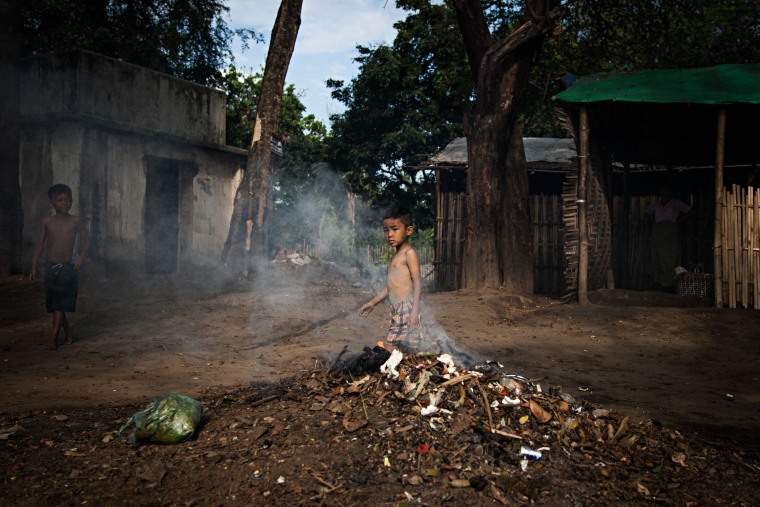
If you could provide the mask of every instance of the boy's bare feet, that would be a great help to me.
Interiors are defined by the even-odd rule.
[[[47,344],[46,349],[49,350],[56,350],[57,348],[57,339],[51,339]]]
[[[62,343],[65,345],[71,345],[73,342],[73,333],[67,333],[65,339],[66,340]]]

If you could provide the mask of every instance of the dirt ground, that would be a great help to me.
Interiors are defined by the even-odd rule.
[[[369,281],[328,263],[297,268],[285,264],[272,270],[279,275],[255,284],[201,270],[190,276],[160,276],[126,279],[81,279],[78,311],[69,316],[75,330],[75,343],[49,352],[44,347],[52,319],[45,313],[42,286],[14,276],[0,281],[0,370],[4,391],[0,405],[0,451],[4,504],[105,504],[173,505],[262,503],[282,505],[330,503],[329,492],[341,488],[341,503],[387,505],[416,501],[436,505],[459,499],[478,503],[604,505],[597,489],[585,489],[583,473],[558,483],[556,466],[575,467],[571,461],[553,463],[555,480],[493,490],[470,487],[466,496],[458,489],[439,487],[427,497],[383,466],[368,469],[367,477],[382,477],[381,482],[329,478],[332,467],[356,468],[363,455],[353,455],[348,448],[364,435],[340,440],[326,421],[310,427],[312,396],[299,401],[282,379],[307,378],[331,363],[345,347],[349,355],[385,337],[387,310],[379,306],[367,319],[355,312],[376,290]],[[672,505],[757,504],[760,394],[760,311],[707,308],[669,294],[602,291],[592,294],[592,305],[582,306],[536,296],[522,296],[493,290],[424,293],[426,331],[474,359],[500,361],[505,371],[530,378],[547,389],[558,386],[576,398],[630,417],[630,422],[670,436],[647,437],[659,442],[677,436],[706,462],[727,463],[718,468],[692,466],[693,482],[713,478],[711,500],[653,493],[624,473],[607,487],[634,491],[607,497],[615,503],[660,502]],[[153,396],[175,391],[203,400],[210,418],[193,445],[124,447],[112,433]],[[285,428],[299,427],[299,438],[289,431],[288,444],[326,442],[310,449],[308,457],[288,460],[255,444],[270,461],[265,465],[251,447],[238,448],[234,429],[246,428],[254,433],[263,420],[273,438]],[[296,485],[278,495],[273,476],[266,490],[255,473],[278,464],[283,477],[300,477],[313,483]],[[279,386],[289,397],[257,408],[251,406],[268,387]],[[427,489],[438,484],[426,476],[423,482]],[[734,479],[716,480],[729,471]],[[494,468],[481,473],[499,475]]]

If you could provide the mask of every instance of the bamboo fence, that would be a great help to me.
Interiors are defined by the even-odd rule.
[[[751,187],[743,188],[734,184],[730,190],[723,188],[723,204],[721,212],[721,253],[722,281],[722,300],[715,303],[719,307],[739,308],[738,307],[758,309],[760,298],[760,189]]]

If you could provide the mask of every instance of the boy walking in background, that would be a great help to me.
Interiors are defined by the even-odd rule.
[[[46,348],[53,350],[57,348],[59,331],[63,328],[65,335],[64,344],[71,344],[73,340],[73,332],[67,320],[65,312],[75,312],[78,287],[77,273],[84,264],[90,243],[89,234],[81,218],[69,214],[72,204],[72,189],[65,184],[55,184],[48,189],[48,196],[55,213],[43,219],[34,252],[30,276],[30,280],[35,281],[37,274],[37,265],[44,247],[46,254],[44,268],[45,294],[47,311],[54,314],[52,335]],[[79,255],[74,259],[74,247],[78,235],[80,240]]]
[[[407,210],[396,206],[384,217],[383,228],[385,239],[396,251],[390,261],[387,272],[387,281],[385,287],[371,300],[363,305],[358,311],[361,316],[367,317],[378,303],[388,298],[391,310],[390,328],[387,340],[388,344],[406,352],[415,351],[420,345],[420,305],[422,284],[419,261],[416,252],[408,243],[408,238],[413,234],[412,214]]]

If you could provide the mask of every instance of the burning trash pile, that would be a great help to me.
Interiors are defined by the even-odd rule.
[[[598,498],[598,503],[651,500],[675,505],[698,505],[700,494],[684,486],[695,480],[704,484],[704,474],[717,451],[688,440],[678,431],[664,428],[656,421],[633,423],[628,416],[592,406],[564,391],[561,386],[543,387],[537,380],[505,372],[502,364],[488,361],[468,368],[457,363],[453,355],[403,354],[398,350],[388,350],[379,345],[347,360],[336,359],[326,376],[314,375],[297,389],[313,400],[310,410],[331,412],[341,419],[340,435],[327,434],[335,441],[363,440],[376,454],[377,468],[395,472],[404,489],[404,500],[417,503],[449,501],[458,497],[455,492],[484,495],[501,505],[526,502]],[[573,484],[574,490],[556,492],[558,467],[563,485]],[[449,493],[433,493],[424,486],[443,486]],[[754,477],[760,470],[756,465],[745,465]]]
[[[435,434],[451,436],[470,430],[482,441],[494,444],[494,451],[502,463],[516,464],[525,472],[531,461],[540,460],[546,451],[567,452],[591,443],[616,444],[621,448],[631,448],[641,436],[629,431],[629,417],[619,418],[604,409],[596,409],[563,391],[561,386],[550,387],[546,393],[540,383],[520,375],[505,373],[500,363],[488,361],[469,369],[456,365],[453,355],[405,355],[397,349],[391,352],[379,346],[337,366],[352,379],[341,378],[348,385],[337,389],[344,396],[362,394],[377,397],[376,404],[387,398],[397,400],[407,424],[400,429],[406,431],[424,425]],[[379,367],[380,376],[372,376],[372,367],[380,362],[377,358],[386,359]],[[370,423],[365,420],[352,423],[352,432]],[[354,375],[363,371],[364,376],[355,380]]]
[[[14,417],[0,414],[0,456],[4,475],[0,503],[11,505],[147,505],[324,505],[339,502],[354,505],[636,505],[652,503],[679,506],[760,504],[757,449],[715,443],[647,421],[638,422],[575,398],[558,386],[544,386],[539,380],[508,372],[498,362],[471,363],[457,354],[405,354],[378,346],[343,360],[345,351],[326,368],[316,368],[298,376],[202,395],[204,422],[190,439],[179,438],[175,445],[123,445],[116,430],[133,407],[74,408],[65,413],[43,411]],[[164,405],[162,396],[129,420],[136,423],[145,420],[149,430]]]

